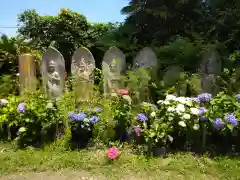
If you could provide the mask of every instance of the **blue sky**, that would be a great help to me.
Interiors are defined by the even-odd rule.
[[[123,21],[125,17],[120,13],[121,8],[128,4],[129,0],[1,0],[0,11],[0,32],[12,36],[16,34],[16,28],[1,28],[4,27],[13,27],[17,26],[17,15],[27,9],[35,9],[41,15],[57,15],[61,8],[67,8],[85,15],[90,22],[110,22]]]

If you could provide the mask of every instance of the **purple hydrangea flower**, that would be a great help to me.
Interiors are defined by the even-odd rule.
[[[98,116],[93,116],[90,118],[90,122],[93,124],[97,123],[100,119],[100,117]]]
[[[135,132],[136,136],[138,136],[139,138],[141,131],[141,129],[139,125],[138,125],[136,126],[135,127]]]
[[[213,126],[216,130],[220,130],[224,128],[224,124],[222,120],[220,119],[222,118],[218,118],[213,122]]]
[[[26,104],[24,103],[20,103],[18,106],[17,111],[20,113],[25,113],[26,111]]]
[[[210,102],[211,98],[212,100],[212,95],[208,93],[203,93],[199,95],[198,98],[200,101],[201,102]]]
[[[137,116],[137,119],[142,122],[144,122],[148,120],[148,118],[145,114],[141,113],[140,112]]]
[[[207,110],[207,109],[203,107],[199,107],[198,110],[199,108],[199,115],[201,116],[208,111]]]
[[[235,96],[237,100],[240,100],[240,94],[238,94]]]
[[[226,115],[225,120],[229,123],[231,123],[235,128],[238,124],[238,121],[233,113],[229,113],[231,114]]]

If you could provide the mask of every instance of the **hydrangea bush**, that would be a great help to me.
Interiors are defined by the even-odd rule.
[[[137,106],[133,106],[128,90],[124,89],[120,89],[108,99],[101,98],[97,105],[89,102],[88,107],[82,107],[78,110],[75,109],[74,97],[70,96],[68,100],[64,99],[56,102],[48,100],[43,93],[37,92],[21,98],[14,96],[10,96],[5,99],[0,99],[0,122],[2,129],[6,128],[7,136],[12,139],[16,138],[23,146],[39,144],[46,144],[49,139],[53,139],[49,135],[59,138],[57,134],[61,133],[65,136],[70,130],[69,141],[74,142],[80,140],[86,144],[91,140],[93,142],[100,141],[107,145],[111,144],[111,142],[120,140],[120,142],[128,141],[128,138],[134,136],[135,144],[142,144],[147,146],[149,151],[153,151],[154,148],[161,147],[167,147],[173,143],[179,142],[182,135],[186,136],[183,143],[190,140],[195,142],[197,135],[202,141],[202,145],[206,145],[210,139],[215,134],[219,134],[223,136],[229,136],[229,134],[238,132],[240,113],[240,95],[229,94],[221,92],[214,97],[208,93],[204,93],[200,94],[196,97],[178,97],[172,94],[167,94],[164,100],[159,100],[156,105],[148,102],[143,102]],[[48,129],[54,129],[50,134]]]
[[[132,116],[132,101],[129,95],[127,94],[129,94],[128,90],[124,89],[119,89],[116,94],[112,94],[111,102],[110,107],[111,105],[111,110],[113,113],[113,118],[116,122],[116,128],[115,126],[116,132],[116,139],[123,141],[127,140],[131,126],[133,117]]]
[[[237,128],[239,123],[238,123],[240,116],[240,106],[239,95],[229,95],[222,92],[218,94],[210,103],[208,115],[210,122],[212,122],[212,127],[217,131],[224,132],[228,131],[232,131]]]

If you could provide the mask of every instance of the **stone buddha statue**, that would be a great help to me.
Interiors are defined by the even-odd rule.
[[[47,71],[48,69],[48,77],[47,86],[47,90],[49,93],[51,97],[58,97],[60,94],[61,89],[60,84],[61,79],[60,78],[59,72],[57,70],[57,66],[55,61],[51,60],[49,63],[48,67]]]
[[[79,72],[78,76],[80,76],[81,80],[88,81],[90,81],[90,74],[91,74],[89,66],[91,65],[88,66],[85,62],[84,59],[85,58],[81,58],[80,62],[79,63],[79,70],[78,74]]]
[[[120,76],[120,71],[118,69],[118,64],[116,59],[113,59],[111,64],[109,66],[108,82],[108,86],[110,93],[115,93],[118,88],[119,88]]]
[[[76,98],[77,102],[81,102],[86,101],[90,99],[90,94],[92,89],[91,76],[92,72],[91,71],[91,63],[89,66],[86,62],[84,58],[81,58],[81,59],[78,64],[76,68],[77,68],[76,74],[77,72],[76,83],[76,92],[75,90]]]

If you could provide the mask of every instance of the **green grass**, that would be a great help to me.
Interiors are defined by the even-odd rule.
[[[206,157],[195,157],[189,154],[184,153],[184,154],[171,155],[167,158],[155,158],[147,159],[146,157],[132,154],[129,150],[123,150],[120,158],[115,162],[111,164],[108,163],[105,158],[105,150],[79,151],[72,151],[42,150],[29,149],[27,150],[14,150],[9,147],[4,147],[0,145],[0,177],[5,177],[6,180],[9,175],[13,174],[17,177],[28,173],[29,179],[33,179],[34,174],[29,172],[48,172],[45,179],[49,179],[49,172],[59,172],[70,177],[66,178],[71,180],[70,176],[78,176],[79,175],[72,175],[73,172],[89,177],[97,177],[99,179],[130,179],[134,180],[145,179],[151,180],[152,179],[160,180],[175,179],[184,180],[182,179],[191,180],[213,180],[217,179],[221,180],[234,179],[240,179],[240,161],[237,159],[232,159],[225,157],[215,159],[211,159]],[[55,173],[56,180],[60,180],[62,178],[57,178]]]

